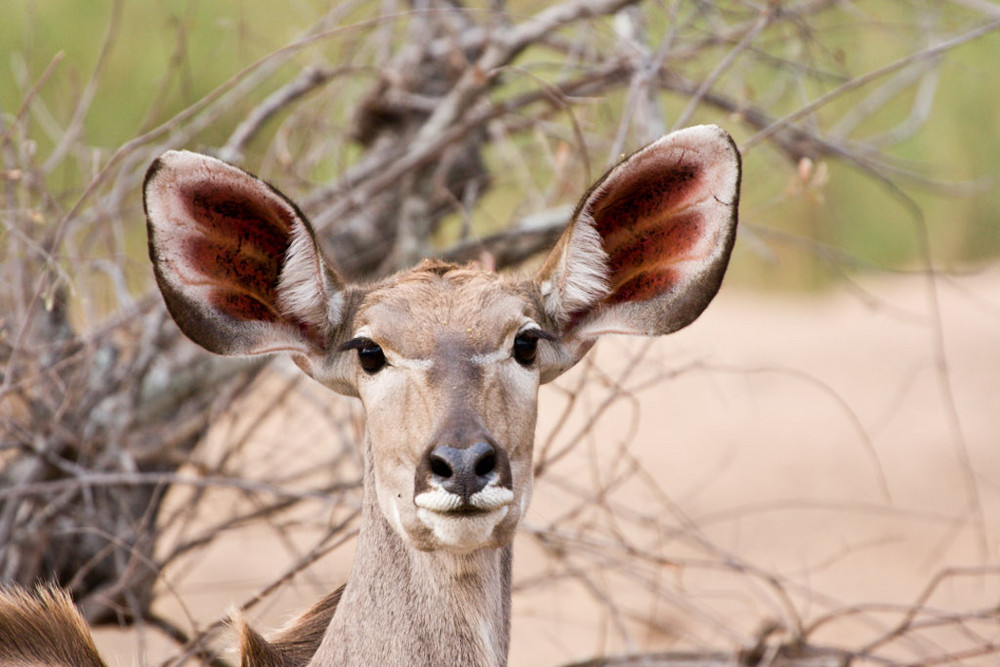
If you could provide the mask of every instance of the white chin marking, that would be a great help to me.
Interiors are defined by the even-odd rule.
[[[476,549],[487,544],[495,528],[506,516],[509,508],[505,505],[491,511],[471,514],[446,514],[421,507],[417,509],[417,518],[432,531],[436,539],[445,547],[464,551]]]

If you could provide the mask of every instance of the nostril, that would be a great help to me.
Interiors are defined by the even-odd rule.
[[[494,471],[496,464],[496,457],[494,452],[490,451],[481,457],[475,464],[475,474],[478,476],[483,477]]]
[[[439,489],[447,493],[457,495],[466,503],[475,494],[492,484],[510,489],[511,481],[510,465],[505,452],[484,438],[467,447],[454,447],[447,445],[437,445],[427,451],[418,467],[415,488],[418,494]]]
[[[433,474],[439,477],[446,479],[450,478],[453,473],[452,469],[448,462],[439,456],[432,455],[430,458],[430,469]]]

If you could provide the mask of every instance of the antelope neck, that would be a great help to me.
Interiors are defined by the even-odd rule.
[[[505,665],[509,643],[511,565],[512,547],[484,548],[464,555],[440,551],[419,551],[406,544],[381,514],[371,475],[366,475],[360,533],[352,571],[339,605],[310,666],[394,664],[421,665]]]

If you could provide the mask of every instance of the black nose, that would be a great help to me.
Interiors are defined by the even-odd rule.
[[[429,481],[434,481],[445,491],[458,495],[465,503],[473,495],[481,490],[491,481],[495,479],[504,486],[509,486],[510,474],[509,462],[503,452],[487,442],[479,441],[466,448],[457,448],[445,445],[441,445],[431,448],[427,455]]]

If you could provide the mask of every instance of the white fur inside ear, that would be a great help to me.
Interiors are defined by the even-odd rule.
[[[540,285],[547,312],[561,325],[567,322],[571,313],[586,309],[594,305],[609,293],[608,257],[602,246],[602,241],[591,215],[584,209],[573,223],[574,228],[560,263],[561,269]],[[591,198],[596,198],[600,195],[596,193]]]
[[[298,224],[293,227],[291,234],[292,239],[287,250],[277,289],[280,308],[285,315],[296,316],[310,323],[323,326],[336,326],[340,321],[342,315],[343,299],[339,292],[332,286],[328,284],[327,276],[313,238],[303,225]]]

